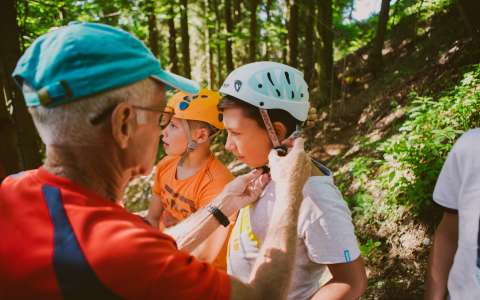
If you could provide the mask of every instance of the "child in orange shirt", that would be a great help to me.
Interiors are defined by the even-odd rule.
[[[181,92],[174,94],[166,108],[172,110],[173,116],[163,131],[163,136],[162,140],[167,156],[160,161],[157,166],[157,171],[153,187],[153,198],[150,205],[147,220],[154,226],[161,230],[175,225],[208,203],[222,191],[224,186],[234,178],[229,171],[210,151],[210,143],[219,130],[223,129],[221,114],[218,110],[217,105],[221,97],[218,92],[202,89],[197,96]],[[226,269],[226,244],[229,228],[221,227],[216,231],[192,254],[202,260],[214,263],[218,268]]]

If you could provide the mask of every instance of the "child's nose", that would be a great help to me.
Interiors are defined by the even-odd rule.
[[[230,134],[227,134],[227,138],[225,144],[225,148],[226,150],[231,152],[233,151],[235,147],[234,144],[231,139]]]

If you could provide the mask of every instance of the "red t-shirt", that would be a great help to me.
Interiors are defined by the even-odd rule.
[[[187,253],[178,250],[172,238],[147,225],[139,218],[113,202],[102,198],[71,181],[51,174],[42,168],[7,177],[0,186],[0,299],[206,299],[229,299],[230,281],[227,274],[205,263],[201,263]]]

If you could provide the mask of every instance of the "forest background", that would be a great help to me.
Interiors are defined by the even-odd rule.
[[[34,39],[52,28],[65,25],[72,21],[89,21],[105,23],[125,29],[144,41],[166,69],[193,78],[205,86],[215,89],[234,68],[253,61],[270,60],[288,64],[301,70],[310,86],[311,104],[318,109],[318,119],[305,130],[309,154],[329,166],[352,211],[362,253],[367,263],[369,287],[362,299],[422,299],[427,256],[433,230],[442,212],[430,201],[434,184],[447,154],[456,139],[468,129],[480,126],[480,19],[474,13],[480,11],[480,2],[473,0],[245,0],[1,0],[0,5],[0,141],[0,180],[7,175],[40,166],[44,157],[44,147],[39,139],[20,93],[10,76],[18,59]],[[150,197],[151,175],[134,180],[127,189],[125,196],[126,208],[135,212],[145,210]],[[211,147],[235,174],[246,169],[222,149],[225,135],[221,135]],[[379,4],[372,14],[360,19],[354,16],[361,2]],[[164,154],[160,147],[158,159]]]

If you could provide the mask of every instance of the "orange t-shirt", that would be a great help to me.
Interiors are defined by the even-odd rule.
[[[227,168],[211,154],[201,168],[193,176],[180,180],[176,179],[176,169],[181,156],[167,156],[158,163],[157,167],[157,171],[153,187],[153,191],[162,201],[163,212],[158,224],[161,229],[175,225],[206,205],[222,191],[225,185],[233,179],[233,176]],[[226,261],[227,239],[218,256],[215,260],[213,264],[222,269],[226,269]]]

